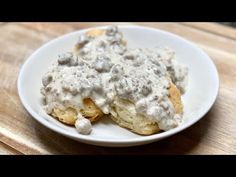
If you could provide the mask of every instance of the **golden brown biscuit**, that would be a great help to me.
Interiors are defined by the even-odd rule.
[[[81,109],[80,111],[82,115],[86,118],[87,118],[92,122],[99,120],[103,115],[102,111],[99,109],[91,99],[87,98],[88,99],[84,99],[84,109]]]
[[[97,107],[91,99],[87,98],[88,99],[84,99],[83,104],[84,102],[84,108],[80,110],[80,112],[83,116],[84,117],[88,119],[92,122],[99,120],[103,115],[102,111]],[[77,111],[73,108],[70,107],[64,110],[62,110],[55,108],[54,108],[51,114],[52,116],[56,118],[60,121],[66,124],[70,125],[74,125],[76,120],[77,120]]]
[[[85,33],[87,36],[94,37],[100,36],[104,34],[105,34],[106,31],[105,30],[97,29],[92,29],[94,30],[90,30]]]
[[[176,113],[179,114],[183,113],[183,105],[181,99],[181,95],[180,90],[175,86],[177,85],[171,84],[171,86],[169,90],[169,96],[170,94],[169,98],[173,105]]]
[[[74,125],[77,118],[77,112],[76,110],[72,108],[68,108],[64,110],[58,109],[59,108],[54,108],[51,114],[52,116],[56,118],[60,121],[66,124],[70,125]]]
[[[130,129],[132,131],[138,134],[145,135],[150,135],[159,132],[160,130],[156,122],[152,121],[144,116],[136,113],[135,109],[134,104],[129,101],[120,99],[117,99],[114,104],[113,111],[111,117],[112,120],[116,122],[119,126]],[[92,122],[99,120],[103,115],[102,111],[97,107],[91,99],[85,99],[84,102],[84,109],[81,109],[80,112],[84,117],[89,119]],[[52,114],[52,116],[58,118],[58,120],[62,122],[73,126],[77,118],[77,112],[76,110],[72,108],[68,108],[65,110],[61,110],[54,108]],[[182,113],[183,111],[183,106],[181,100],[181,96],[180,92],[174,84],[172,84],[169,90],[170,94],[169,98],[171,101],[175,109],[176,114],[177,113]]]
[[[136,113],[134,104],[127,100],[117,99],[114,104],[114,111],[111,112],[111,119],[116,122],[119,126],[126,128],[138,134],[144,135],[148,135],[156,133],[160,131],[160,130],[156,122],[152,121],[144,116]]]
[[[133,132],[143,135],[150,135],[159,132],[160,130],[157,123],[149,119],[148,119],[144,116],[136,113],[134,104],[129,101],[119,99],[115,101],[114,105],[114,110],[112,113],[111,117],[119,126],[130,129]],[[174,84],[171,84],[171,86],[169,90],[170,95],[169,98],[173,105],[176,113],[181,114],[183,111],[183,104],[182,106],[181,96],[180,92]]]

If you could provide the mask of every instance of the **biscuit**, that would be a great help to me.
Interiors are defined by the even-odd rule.
[[[85,33],[87,36],[91,37],[95,37],[100,36],[104,34],[105,34],[106,31],[105,30],[97,29],[92,29],[94,30],[90,30]]]
[[[137,114],[135,108],[134,104],[129,101],[125,100],[117,99],[114,103],[114,111],[112,111],[111,119],[116,122],[119,126],[126,128],[138,134],[145,135],[150,135],[159,132],[160,130],[157,123],[151,120],[140,114]],[[175,110],[175,113],[180,114],[183,112],[183,105],[181,100],[181,96],[180,92],[174,84],[171,84],[171,86],[169,90],[169,98],[173,105]]]
[[[88,98],[83,100],[84,108],[80,110],[80,112],[82,115],[84,117],[88,119],[92,122],[94,122],[102,118],[103,114],[102,112],[95,104],[91,99]],[[56,118],[60,121],[66,124],[70,125],[74,125],[76,120],[77,120],[77,113],[76,109],[70,107],[63,110],[56,108],[54,108],[51,114],[52,116]]]

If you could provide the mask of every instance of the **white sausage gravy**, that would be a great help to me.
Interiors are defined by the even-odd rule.
[[[103,35],[96,37],[90,37],[84,34],[80,35],[77,45],[81,49],[76,53],[68,52],[59,55],[57,61],[49,68],[47,73],[43,76],[42,81],[43,86],[40,92],[44,95],[45,101],[45,109],[49,115],[53,108],[65,109],[70,106],[78,111],[83,107],[83,99],[88,98],[92,99],[97,106],[101,109],[104,114],[109,114],[113,103],[116,98],[126,99],[134,103],[137,112],[144,115],[147,119],[151,119],[157,122],[160,130],[169,130],[179,125],[181,121],[181,115],[175,113],[173,106],[168,98],[170,85],[172,81],[183,94],[187,81],[187,68],[179,64],[176,59],[174,51],[168,48],[128,48],[124,42],[122,34],[116,26],[109,26]],[[79,132],[83,134],[88,134],[91,130],[91,125],[89,121],[83,121],[79,123],[82,119],[80,114],[78,120],[75,125]]]

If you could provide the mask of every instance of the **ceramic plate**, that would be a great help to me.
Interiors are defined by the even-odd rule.
[[[59,53],[65,52],[71,50],[77,41],[79,35],[89,29],[82,30],[67,34],[51,41],[47,43],[34,52],[25,62],[21,69],[18,80],[18,90],[20,98],[25,108],[32,116],[32,117],[45,126],[54,131],[73,139],[90,144],[104,146],[114,146],[118,147],[125,146],[132,146],[144,144],[160,140],[175,134],[189,127],[201,119],[209,110],[212,106],[217,96],[219,87],[219,80],[217,71],[215,65],[206,53],[194,44],[181,37],[165,31],[146,27],[121,25],[119,27],[123,33],[124,37],[127,41],[129,47],[144,47],[167,46],[174,50],[176,52],[177,60],[188,67],[189,71],[189,80],[186,93],[182,97],[184,105],[184,123],[178,127],[165,132],[148,136],[144,136],[138,135],[118,126],[107,117],[93,125],[93,130],[90,135],[82,135],[76,132],[75,128],[63,124],[46,114],[42,107],[40,89],[42,76],[47,70],[50,65],[56,60]],[[106,28],[105,26],[97,28]]]

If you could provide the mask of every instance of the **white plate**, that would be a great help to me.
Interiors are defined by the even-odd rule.
[[[103,146],[114,146],[118,147],[123,146],[131,146],[144,144],[160,140],[177,133],[183,130],[197,122],[202,117],[207,113],[213,104],[217,96],[219,87],[219,80],[216,68],[212,61],[199,47],[178,36],[171,33],[160,30],[138,26],[122,26],[120,28],[128,42],[128,45],[132,47],[143,47],[166,46],[171,48],[176,52],[179,62],[185,64],[189,70],[189,81],[187,91],[183,97],[184,107],[184,123],[178,127],[163,133],[146,136],[137,135],[115,124],[110,119],[105,119],[93,125],[93,132],[89,135],[81,135],[72,127],[67,126],[59,122],[46,114],[42,108],[40,90],[42,76],[57,57],[58,54],[72,49],[77,40],[79,35],[89,29],[74,32],[60,37],[49,42],[41,47],[29,57],[21,69],[18,80],[18,90],[21,101],[28,112],[39,122],[45,126],[63,135],[85,143]],[[98,27],[102,29],[106,27]]]

